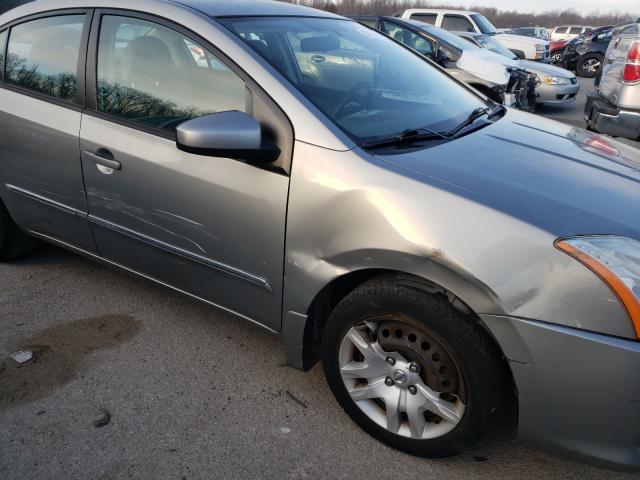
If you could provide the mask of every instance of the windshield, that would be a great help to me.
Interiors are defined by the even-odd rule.
[[[473,44],[466,41],[457,35],[446,30],[438,27],[427,25],[415,25],[422,30],[428,33],[454,47],[458,49],[463,51],[468,50],[476,50],[480,48]]]
[[[479,14],[470,15],[477,25],[481,33],[488,34],[492,35],[497,33],[497,31],[493,24],[485,17]]]
[[[479,36],[476,36],[475,39],[482,47],[500,55],[513,59],[518,58],[511,51],[496,40],[492,36],[483,35]]]
[[[337,19],[294,17],[263,17],[259,18],[224,18],[225,24],[278,70],[304,95],[344,131],[361,144],[413,129],[426,127],[440,131],[447,131],[461,122],[475,109],[487,106],[482,100],[432,64],[386,36],[352,21]]]

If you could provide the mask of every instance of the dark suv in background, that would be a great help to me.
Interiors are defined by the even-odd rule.
[[[578,76],[589,78],[593,78],[601,71],[606,51],[611,40],[612,32],[612,27],[607,26],[595,30],[586,35],[580,36],[568,42],[564,49],[559,65],[566,69],[575,71]]]

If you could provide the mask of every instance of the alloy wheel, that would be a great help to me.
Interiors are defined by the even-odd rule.
[[[597,73],[599,69],[601,64],[600,60],[599,60],[595,58],[591,58],[584,62],[583,67],[584,70],[593,74]]]
[[[341,378],[351,398],[361,411],[377,424],[392,433],[412,439],[431,439],[443,436],[453,430],[463,418],[466,409],[464,384],[457,361],[435,334],[422,327],[397,319],[385,319],[381,321],[365,321],[349,329],[341,343],[339,353],[339,365]]]

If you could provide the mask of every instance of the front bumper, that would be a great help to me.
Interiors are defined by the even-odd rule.
[[[552,104],[566,104],[575,101],[577,95],[580,89],[580,85],[576,80],[576,84],[560,85],[549,85],[543,82],[536,88],[537,103]]]
[[[587,101],[585,107],[585,120],[591,127],[594,131],[616,137],[622,137],[634,140],[640,139],[640,111],[632,110],[623,110],[611,104],[601,97],[597,91],[591,91],[587,96]]]
[[[595,462],[628,469],[640,469],[640,342],[631,341],[540,322],[502,316],[482,315],[483,320],[497,340],[509,360],[519,397],[519,434],[536,443],[562,450],[574,452]]]

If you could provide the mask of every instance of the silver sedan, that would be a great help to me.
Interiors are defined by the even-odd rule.
[[[477,45],[509,58],[517,62],[519,66],[538,76],[539,83],[536,88],[536,104],[566,104],[575,101],[580,88],[580,86],[574,73],[547,63],[530,61],[531,60],[521,60],[505,47],[494,39],[492,36],[478,33],[466,32],[459,32],[458,35]]]
[[[345,18],[283,2],[245,0],[36,0],[0,16],[0,259],[7,262],[29,253],[37,240],[50,242],[111,266],[127,270],[260,325],[284,341],[287,364],[306,371],[321,359],[328,384],[348,416],[376,439],[409,454],[436,457],[455,454],[484,438],[504,400],[518,404],[520,435],[533,441],[619,466],[640,468],[640,152],[604,137],[499,105],[447,74],[445,70],[396,41]],[[211,383],[220,381],[212,351]]]

